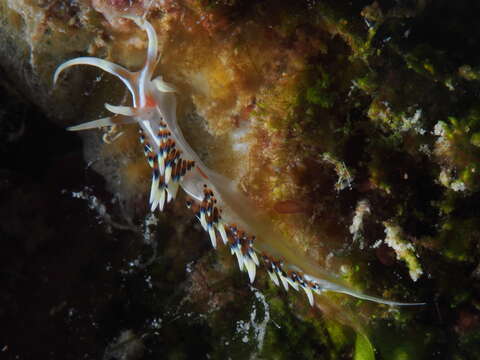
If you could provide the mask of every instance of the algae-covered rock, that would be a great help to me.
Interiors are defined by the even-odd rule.
[[[22,118],[17,100],[3,100],[0,112],[0,151],[12,159],[17,154],[21,159],[1,165],[6,185],[2,185],[1,231],[15,257],[1,266],[7,279],[6,307],[0,314],[10,327],[3,352],[27,358],[39,352],[58,359],[102,356],[106,358],[321,359],[476,359],[479,353],[479,247],[480,73],[480,29],[476,16],[480,6],[474,1],[421,1],[399,2],[319,0],[315,1],[209,1],[205,0],[159,1],[0,1],[0,51],[1,85],[10,99],[19,98],[31,115]],[[75,67],[65,72],[53,88],[52,73],[65,60],[79,56],[101,57],[134,70],[142,68],[147,44],[145,33],[123,15],[144,16],[158,33],[161,57],[155,72],[176,87],[179,123],[189,143],[210,168],[231,178],[256,208],[264,213],[297,253],[307,253],[315,265],[339,276],[358,291],[393,301],[426,302],[423,306],[391,307],[330,292],[315,297],[315,307],[310,306],[303,293],[286,292],[269,282],[265,272],[259,270],[253,286],[224,247],[214,252],[196,220],[184,209],[182,197],[162,213],[153,215],[148,212],[149,172],[134,126],[82,133],[84,165],[66,132],[57,149],[75,151],[78,168],[72,170],[56,159],[49,176],[27,179],[16,174],[29,175],[38,142],[32,142],[22,129],[37,129],[30,119],[48,123],[39,113],[44,113],[60,128],[105,116],[104,102],[127,105],[132,101],[120,82],[89,67]],[[14,298],[25,294],[27,288],[45,301],[29,305],[28,316],[38,315],[45,323],[50,317],[62,324],[45,329],[52,338],[65,327],[71,334],[61,338],[76,345],[70,356],[52,340],[36,341],[31,349],[20,346],[21,331],[8,311],[22,317]],[[78,179],[52,188],[50,184],[64,169]],[[35,139],[48,143],[49,133],[64,134],[51,125],[39,129]],[[48,190],[69,198],[48,205]],[[77,221],[71,221],[71,238],[65,228],[65,218],[79,212]],[[50,282],[54,297],[43,295],[43,282]],[[16,238],[27,250],[14,252]],[[84,250],[79,242],[81,237],[88,239]],[[65,278],[52,276],[65,270]],[[55,159],[53,150],[43,155]],[[35,282],[27,279],[38,271]]]

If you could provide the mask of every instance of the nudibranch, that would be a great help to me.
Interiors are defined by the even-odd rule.
[[[148,39],[148,47],[144,68],[134,73],[121,66],[99,58],[91,57],[79,57],[65,62],[56,69],[54,76],[54,84],[65,69],[75,65],[89,65],[97,67],[117,77],[125,84],[132,96],[133,107],[105,104],[106,108],[115,115],[68,128],[72,131],[91,129],[112,126],[119,124],[138,124],[141,144],[144,148],[145,155],[152,170],[152,179],[149,200],[151,211],[164,211],[165,205],[175,199],[179,188],[183,190],[189,198],[186,202],[187,207],[191,209],[210,239],[212,245],[215,249],[219,242],[228,247],[236,259],[241,270],[247,272],[252,284],[256,276],[257,267],[263,265],[275,285],[304,291],[310,304],[314,305],[314,296],[328,291],[346,294],[357,298],[393,306],[410,305],[420,305],[424,303],[406,303],[391,301],[363,294],[343,284],[340,279],[322,269],[306,255],[292,249],[280,231],[276,230],[269,218],[255,209],[250,200],[239,190],[234,182],[208,168],[186,141],[177,122],[175,88],[163,80],[161,76],[153,78],[154,69],[159,61],[157,35],[152,25],[140,17],[126,16],[147,33]]]

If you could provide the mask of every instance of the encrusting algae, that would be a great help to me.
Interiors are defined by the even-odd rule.
[[[214,249],[220,241],[236,256],[239,268],[247,272],[251,283],[255,280],[257,268],[262,262],[270,278],[275,285],[284,287],[287,292],[290,287],[297,291],[304,290],[310,304],[314,306],[314,294],[321,295],[325,292],[334,292],[346,294],[357,298],[394,306],[413,305],[421,305],[425,303],[404,303],[387,300],[363,294],[347,286],[339,279],[323,270],[312,260],[302,253],[291,248],[281,232],[275,229],[274,224],[245,197],[235,183],[207,167],[186,141],[177,121],[175,87],[165,82],[161,76],[153,77],[154,71],[159,62],[157,34],[151,24],[142,18],[131,16],[123,16],[130,19],[148,33],[148,46],[145,64],[140,71],[132,72],[121,66],[99,58],[89,57],[82,57],[69,60],[58,67],[54,76],[55,83],[61,72],[74,65],[88,65],[95,66],[117,77],[125,84],[132,96],[133,102],[132,107],[105,104],[105,108],[115,115],[68,128],[73,131],[129,124],[137,124],[140,128],[140,141],[144,148],[144,152],[153,174],[149,200],[151,211],[163,211],[166,205],[175,199],[180,187],[188,196],[187,207],[191,208],[202,227],[207,233]]]

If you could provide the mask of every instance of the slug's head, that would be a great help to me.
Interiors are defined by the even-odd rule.
[[[171,98],[176,90],[173,86],[163,81],[161,76],[152,79],[154,70],[160,59],[158,52],[158,42],[156,33],[152,25],[147,21],[142,18],[131,16],[123,16],[133,21],[148,34],[148,47],[147,54],[144,66],[139,71],[133,72],[119,65],[103,59],[92,57],[80,57],[69,60],[62,64],[56,69],[53,80],[55,84],[63,71],[68,68],[75,65],[89,65],[97,67],[117,77],[125,84],[132,96],[133,103],[133,107],[119,106],[114,106],[109,104],[105,104],[106,109],[122,118],[112,121],[112,118],[106,118],[94,121],[69,128],[69,130],[81,130],[113,125],[120,123],[128,123],[135,122],[135,117],[145,119],[149,119],[151,114],[165,97]]]

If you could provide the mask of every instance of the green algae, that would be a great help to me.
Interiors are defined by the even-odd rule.
[[[375,359],[374,350],[371,343],[366,335],[362,334],[357,334],[355,344],[355,349],[354,360],[373,360]]]
[[[329,88],[331,84],[331,79],[328,73],[320,65],[315,68],[309,76],[315,79],[313,85],[307,88],[305,94],[305,99],[308,104],[317,105],[323,108],[331,108],[333,105],[335,100],[334,95],[331,90],[329,92]]]
[[[453,218],[443,223],[440,230],[438,238],[442,248],[442,254],[449,259],[462,262],[468,262],[473,261],[475,257],[475,253],[472,251],[476,245],[476,240],[478,225],[478,219],[475,218],[471,219],[457,219]]]
[[[303,359],[340,359],[344,354],[349,352],[353,345],[353,336],[352,331],[334,322],[322,320],[312,316],[312,314],[304,316],[300,321],[296,318],[294,309],[289,307],[285,300],[274,298],[269,300],[272,319],[282,319],[281,324],[276,325],[272,323],[268,328],[264,349],[262,353],[264,357],[275,359],[288,359],[294,356],[298,356]]]
[[[423,274],[422,268],[415,252],[414,246],[406,240],[402,230],[398,225],[391,221],[386,221],[388,222],[384,222],[386,236],[385,239],[385,243],[395,251],[397,259],[405,262],[409,271],[410,276],[413,281],[417,281],[419,277]]]
[[[414,360],[423,359],[433,350],[426,346],[432,339],[426,333],[426,329],[413,329],[397,327],[391,323],[384,322],[380,322],[373,332],[371,337],[374,339],[378,338],[376,349],[381,358],[399,360],[410,359]],[[414,331],[418,331],[423,335],[420,336]]]
[[[469,65],[463,65],[459,67],[458,71],[459,75],[469,81],[476,81],[480,80],[480,72],[477,68],[473,68]]]
[[[436,133],[439,137],[436,144],[436,151],[445,169],[453,169],[457,174],[455,178],[445,181],[445,186],[455,189],[474,191],[478,189],[480,179],[477,170],[480,157],[480,152],[477,145],[478,137],[478,130],[480,130],[480,113],[477,107],[469,109],[464,117],[452,116],[448,116],[448,121],[440,122],[436,125]]]

